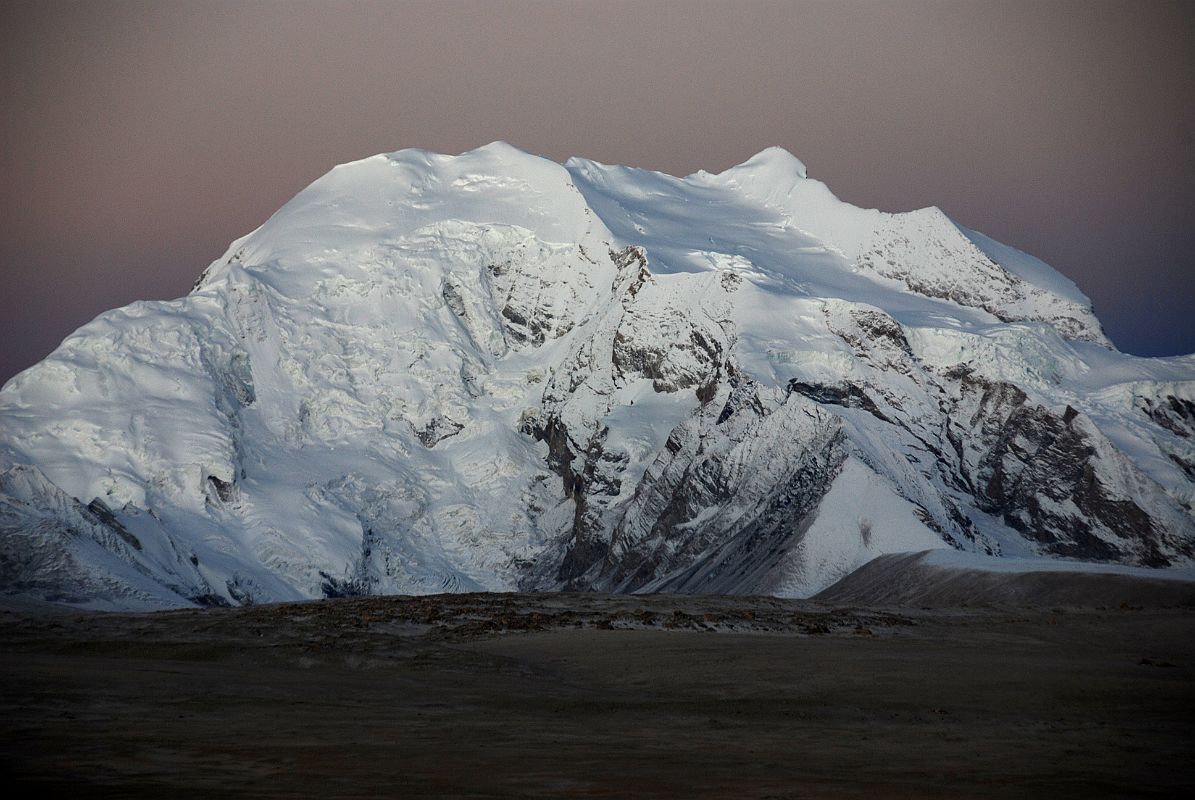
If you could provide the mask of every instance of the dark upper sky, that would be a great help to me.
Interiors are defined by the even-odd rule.
[[[103,310],[138,299],[181,296],[207,264],[330,166],[370,154],[415,146],[456,153],[499,138],[561,161],[573,154],[684,175],[701,168],[717,172],[774,143],[790,150],[846,201],[895,211],[935,204],[958,221],[1041,257],[1077,282],[1092,298],[1109,334],[1121,349],[1150,356],[1195,350],[1195,2],[1032,2],[622,3],[255,3],[186,2],[61,4],[43,1],[0,9],[0,381],[45,356],[65,335]]]

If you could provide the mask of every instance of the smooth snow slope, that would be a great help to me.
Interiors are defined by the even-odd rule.
[[[175,301],[138,303],[100,316],[0,391],[0,583],[5,592],[94,606],[147,607],[193,603],[241,603],[339,594],[573,588],[812,594],[878,554],[935,547],[1157,565],[1189,563],[1195,550],[1195,358],[1140,359],[1113,351],[1081,292],[1041,262],[953,223],[937,208],[893,215],[842,204],[789,153],[773,147],[725,173],[676,177],[573,158],[563,166],[496,142],[457,157],[408,150],[342,165],[314,183],[207,269],[190,295]]]

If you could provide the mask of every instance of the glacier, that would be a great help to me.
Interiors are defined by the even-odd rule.
[[[102,609],[228,605],[364,594],[526,590],[674,591],[811,596],[882,553],[945,549],[1010,559],[1058,559],[1151,567],[1185,567],[1195,560],[1195,357],[1140,358],[1114,350],[1081,290],[1045,263],[954,222],[937,208],[890,214],[843,203],[793,155],[774,147],[727,171],[679,177],[575,158],[560,164],[499,142],[456,156],[407,149],[335,167],[207,267],[188,296],[168,302],[140,302],[102,314],[0,390],[0,594]]]

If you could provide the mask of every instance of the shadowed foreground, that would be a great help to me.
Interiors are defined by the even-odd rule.
[[[1169,796],[1189,787],[1195,703],[1195,613],[1189,609],[865,610],[762,598],[564,595],[452,595],[420,598],[373,598],[239,609],[132,615],[0,614],[0,758],[5,771],[48,792],[93,796],[420,797],[875,797]]]

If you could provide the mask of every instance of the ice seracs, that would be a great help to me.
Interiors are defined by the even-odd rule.
[[[106,608],[254,602],[345,594],[558,588],[813,594],[878,554],[936,547],[1016,557],[1060,557],[1153,566],[1187,564],[1195,552],[1195,358],[1139,359],[1112,350],[1082,292],[1043,263],[953,222],[936,208],[895,215],[844,204],[787,152],[773,147],[730,170],[679,177],[574,158],[562,165],[496,142],[456,157],[409,149],[346,164],[321,177],[205,270],[189,296],[170,302],[139,303],[102,315],[0,390],[0,561],[4,592]]]

